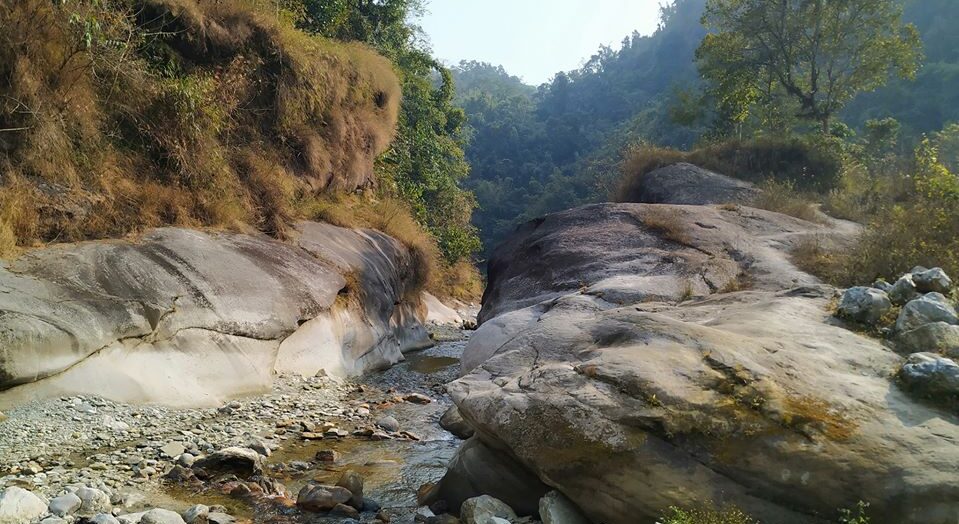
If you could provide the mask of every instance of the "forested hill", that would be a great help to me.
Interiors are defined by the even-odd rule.
[[[605,199],[618,174],[616,167],[626,146],[642,142],[680,148],[691,148],[709,134],[708,120],[684,110],[701,104],[694,98],[701,88],[694,55],[706,31],[700,23],[706,0],[679,0],[664,8],[658,30],[648,37],[635,33],[624,39],[619,50],[603,46],[578,70],[558,73],[549,83],[533,88],[497,65],[466,61],[453,68],[457,86],[456,101],[467,113],[471,141],[465,152],[472,169],[467,184],[475,194],[479,205],[473,221],[480,230],[487,252],[519,222],[582,202]],[[863,94],[848,106],[841,119],[857,130],[869,119],[891,116],[901,121],[905,137],[913,141],[922,133],[943,129],[945,124],[959,120],[959,92],[952,88],[959,80],[959,33],[953,30],[959,20],[959,7],[954,0],[907,0],[904,19],[915,24],[923,38],[926,59],[915,81],[897,80],[876,92]]]

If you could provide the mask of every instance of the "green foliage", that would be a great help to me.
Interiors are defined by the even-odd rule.
[[[757,524],[757,522],[737,508],[728,508],[723,510],[705,509],[682,509],[675,507],[671,507],[665,516],[661,519],[663,524]]]
[[[481,248],[479,238],[470,220],[476,204],[472,195],[461,186],[470,169],[463,152],[465,115],[462,109],[453,104],[454,89],[452,74],[431,56],[418,29],[409,22],[422,10],[419,0],[386,0],[375,2],[364,0],[305,0],[300,25],[310,31],[341,40],[365,42],[391,59],[401,78],[403,95],[397,137],[390,148],[377,163],[386,190],[408,202],[417,221],[426,227],[438,241],[447,260],[452,262],[469,257]]]
[[[870,504],[860,501],[854,510],[846,509],[841,510],[839,521],[840,524],[868,524],[872,521],[868,518],[867,510]]]
[[[697,52],[699,68],[709,82],[708,89],[715,98],[722,116],[735,122],[744,122],[755,108],[795,107],[798,117],[820,123],[823,134],[829,131],[831,118],[859,93],[876,89],[884,84],[893,72],[904,78],[912,78],[917,70],[920,51],[918,32],[914,26],[901,24],[902,7],[894,0],[786,0],[774,2],[763,0],[708,0],[702,22],[713,31],[706,36]]]

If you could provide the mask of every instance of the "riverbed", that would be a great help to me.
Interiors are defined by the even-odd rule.
[[[468,333],[443,331],[434,347],[406,354],[406,360],[388,369],[345,380],[328,377],[279,376],[270,393],[233,400],[217,408],[187,409],[128,405],[90,397],[67,397],[31,402],[10,410],[0,427],[0,488],[18,486],[49,497],[59,494],[68,485],[80,483],[113,492],[114,504],[129,513],[155,506],[180,511],[195,504],[220,505],[237,518],[259,522],[342,522],[342,518],[325,519],[288,508],[258,504],[215,491],[211,486],[195,489],[165,482],[162,477],[180,453],[203,454],[216,449],[260,442],[273,451],[267,459],[267,475],[283,484],[294,499],[299,488],[311,479],[333,484],[344,471],[352,470],[364,476],[366,497],[380,505],[393,522],[412,522],[416,506],[416,490],[424,483],[438,481],[461,441],[440,427],[438,420],[451,404],[444,385],[456,377]],[[389,438],[377,441],[358,433],[368,432],[384,417],[394,417],[400,428]],[[303,439],[303,426],[335,427],[344,437]],[[320,451],[334,451],[338,458],[331,463],[315,459]],[[417,393],[413,401],[403,400]]]

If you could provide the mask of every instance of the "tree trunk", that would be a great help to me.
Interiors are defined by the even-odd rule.
[[[821,117],[821,121],[822,131],[823,135],[828,135],[830,132],[830,115],[825,115]]]

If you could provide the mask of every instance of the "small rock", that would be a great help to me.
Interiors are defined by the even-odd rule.
[[[488,495],[481,495],[481,496],[468,499],[461,505],[460,516],[464,524],[486,524],[492,516],[506,519],[509,521],[516,520],[517,516],[513,510],[507,505],[501,501]]]
[[[88,520],[89,524],[120,524],[120,522],[117,518],[110,514],[100,513]]]
[[[364,486],[364,481],[363,477],[354,471],[348,470],[342,474],[336,485],[337,486],[347,489],[352,495],[348,502],[349,505],[359,510],[363,508]]]
[[[435,516],[432,510],[426,507],[419,507],[416,511],[414,517],[414,521],[424,523]]]
[[[183,453],[177,457],[177,464],[183,467],[190,468],[195,463],[196,458],[193,454],[189,453]]]
[[[203,524],[207,522],[207,518],[209,514],[209,507],[202,504],[199,504],[192,506],[183,512],[181,516],[186,523],[187,524]]]
[[[885,280],[880,278],[875,281],[871,286],[871,287],[887,293],[891,290],[893,286]]]
[[[539,513],[543,524],[590,524],[590,522],[582,513],[576,505],[560,492],[554,490],[549,492],[539,500]]]
[[[343,504],[349,501],[353,496],[351,492],[343,487],[334,486],[314,485],[305,485],[298,494],[297,499],[297,506],[308,511],[320,512],[321,511],[329,511],[338,504]]]
[[[272,451],[268,445],[264,442],[260,440],[254,440],[250,441],[246,447],[255,451],[261,455],[265,457],[269,457]]]
[[[173,459],[185,453],[186,449],[184,445],[178,442],[174,442],[166,444],[160,450],[163,455],[168,458]]]
[[[399,431],[399,423],[395,417],[389,416],[384,416],[376,421],[376,425],[381,428],[387,431],[394,432]]]
[[[338,504],[330,511],[330,515],[335,516],[339,516],[360,520],[360,514],[358,510],[353,507],[349,505],[343,504]]]
[[[208,524],[234,524],[237,520],[236,518],[230,515],[223,512],[212,512],[208,515],[207,520]]]
[[[902,332],[909,331],[933,322],[944,322],[951,325],[959,325],[959,319],[954,308],[942,294],[933,292],[911,301],[906,304],[900,313],[896,323],[896,332]]]
[[[317,461],[331,463],[336,462],[339,458],[339,454],[334,450],[327,449],[325,450],[321,450],[316,453],[315,458]]]
[[[47,513],[48,505],[44,500],[31,492],[18,487],[9,487],[0,492],[0,524],[18,524],[35,521]]]
[[[185,523],[181,516],[175,512],[169,510],[157,508],[145,512],[139,522],[139,524],[185,524]]]
[[[70,493],[55,498],[50,501],[48,508],[50,513],[56,516],[61,517],[75,513],[82,506],[82,501],[75,493]]]
[[[943,294],[949,294],[952,288],[952,282],[950,277],[939,267],[912,273],[912,277],[917,290],[922,293],[936,292]]]

